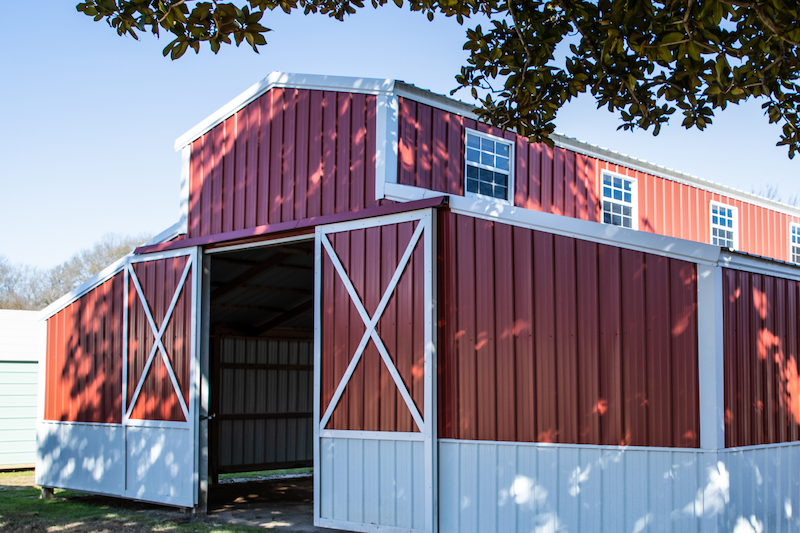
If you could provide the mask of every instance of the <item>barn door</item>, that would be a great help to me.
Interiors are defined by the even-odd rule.
[[[135,256],[130,259],[125,269],[125,290],[126,298],[123,380],[123,422],[125,433],[125,497],[192,508],[197,502],[197,409],[198,351],[196,342],[198,282],[197,248],[178,251]]]
[[[433,210],[425,210],[318,227],[316,233],[314,430],[315,434],[314,503],[315,525],[358,531],[435,531],[436,488],[435,443],[435,297]]]

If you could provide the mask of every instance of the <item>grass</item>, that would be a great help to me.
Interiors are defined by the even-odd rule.
[[[14,532],[49,531],[71,533],[88,533],[124,530],[133,533],[156,532],[187,532],[206,533],[251,532],[260,531],[259,528],[214,524],[194,515],[163,507],[107,497],[91,496],[72,491],[56,490],[54,500],[39,500],[40,490],[30,485],[18,485],[21,472],[1,472],[0,477],[0,530]],[[24,475],[33,483],[32,472]]]
[[[311,475],[313,471],[312,467],[305,467],[301,468],[276,470],[269,470],[250,472],[220,474],[220,479],[247,479],[252,478],[275,477],[294,475]]]

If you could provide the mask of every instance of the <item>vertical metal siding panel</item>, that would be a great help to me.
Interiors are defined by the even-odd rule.
[[[680,184],[681,194],[681,219],[682,223],[681,234],[681,238],[689,240],[692,239],[692,228],[696,227],[692,215],[692,207],[691,194],[694,188]]]
[[[424,240],[432,236],[423,234],[413,253],[408,268],[412,268],[413,280],[413,292],[411,302],[413,306],[411,313],[413,324],[413,341],[412,345],[410,374],[403,377],[409,381],[411,396],[420,414],[424,418],[424,386],[425,342],[425,320],[423,311],[426,305],[425,298],[425,247]]]
[[[579,413],[578,409],[580,390],[578,383],[577,322],[576,267],[575,239],[561,236],[554,236],[555,323],[555,333],[557,362],[556,373],[557,377],[558,429],[558,442],[575,443],[579,442]]]
[[[248,107],[246,164],[245,201],[245,217],[244,226],[248,228],[255,227],[257,218],[258,180],[258,171],[259,137],[261,117],[261,106],[255,102]]]
[[[687,238],[694,241],[698,241],[699,239],[698,233],[699,221],[699,212],[698,203],[700,194],[700,190],[695,188],[689,188],[689,210],[690,220],[689,233]]]
[[[351,301],[343,282],[339,278],[337,273],[333,303],[335,311],[334,322],[334,354],[333,361],[336,378],[334,387],[338,384],[345,372],[354,351],[350,346],[350,329],[352,325]],[[348,409],[350,401],[350,389],[346,387],[332,415],[330,427],[334,429],[345,429],[349,428]],[[350,250],[349,233],[333,234],[333,247],[341,262],[346,272],[350,272]]]
[[[776,405],[775,414],[776,434],[776,442],[785,442],[789,441],[788,435],[790,419],[790,414],[789,387],[791,376],[791,370],[789,365],[787,347],[788,343],[786,327],[787,321],[787,294],[788,280],[775,278],[775,297],[773,309],[774,315],[774,334],[773,338],[774,360],[775,365],[773,378],[775,385],[773,400]]]
[[[541,146],[541,155],[541,207],[542,211],[549,213],[554,212],[553,197],[554,188],[553,177],[554,153],[554,149],[546,146]]]
[[[459,281],[458,292],[458,334],[458,384],[459,394],[458,419],[459,423],[458,438],[465,439],[479,439],[479,432],[476,424],[478,412],[477,399],[477,362],[475,348],[477,341],[476,325],[475,262],[475,237],[474,218],[463,216],[457,217],[456,227],[458,245],[457,276]]]
[[[55,363],[54,351],[55,347],[54,337],[55,325],[58,319],[58,313],[46,319],[47,326],[45,356],[45,375],[44,420],[53,420],[54,415],[53,402],[53,395],[55,383],[53,377],[53,370]]]
[[[621,376],[622,369],[620,332],[621,326],[621,313],[620,258],[618,249],[604,245],[598,245],[598,273],[599,301],[602,309],[599,315],[600,353],[600,395],[605,404],[600,406],[601,412],[601,443],[606,444],[623,444],[623,407],[621,395]]]
[[[222,219],[222,232],[232,231],[234,224],[234,218],[233,214],[234,208],[234,170],[235,166],[234,159],[234,146],[236,130],[236,117],[233,116],[224,121],[225,136],[223,144],[222,157],[223,172]]]
[[[416,185],[416,141],[417,119],[417,102],[403,98],[399,98],[399,129],[398,160],[399,167],[398,174],[398,183],[411,186]]]
[[[364,360],[362,355],[362,359],[356,367],[347,386],[349,390],[348,418],[349,422],[346,429],[359,430],[364,429],[365,380],[364,369]],[[350,245],[350,266],[347,271],[350,279],[362,302],[364,301],[365,291],[365,229],[349,231]],[[362,321],[357,309],[351,304],[349,321],[351,325],[349,342],[350,348],[347,356],[352,356],[363,335],[363,328],[354,327]]]
[[[543,182],[542,175],[543,145],[539,143],[528,143],[528,172],[529,208],[534,210],[545,211],[542,194]]]
[[[246,176],[247,137],[249,108],[245,107],[234,115],[236,119],[236,128],[234,148],[235,150],[234,185],[234,205],[233,230],[243,229],[245,226],[245,211],[246,203],[245,198]]]
[[[553,163],[553,169],[552,173],[553,187],[552,191],[553,197],[553,201],[552,212],[556,214],[567,215],[565,204],[566,187],[565,180],[565,150],[561,148],[555,147],[553,151],[552,159]]]
[[[654,222],[655,196],[654,192],[655,182],[655,178],[649,174],[641,173],[638,182],[638,186],[639,204],[640,208],[639,217],[640,222],[639,229],[645,231],[652,233],[656,233]]]
[[[432,185],[431,173],[432,161],[432,137],[433,133],[432,120],[432,108],[426,105],[417,103],[417,122],[416,165],[417,170],[416,175],[415,185],[422,188],[431,189]]]
[[[495,333],[494,322],[495,318],[494,305],[494,276],[493,223],[488,221],[475,219],[475,287],[476,330],[477,336],[475,349],[477,360],[477,410],[478,438],[492,440],[497,439],[497,418]]]
[[[598,173],[597,166],[599,162],[595,158],[587,157],[587,169],[586,173],[587,179],[587,197],[589,209],[589,221],[599,222],[601,218],[601,206],[598,194]]]
[[[366,102],[364,94],[352,94],[352,116],[350,136],[352,140],[351,150],[350,177],[350,198],[349,202],[350,210],[362,209],[368,205],[365,201],[365,149],[366,133],[365,112]]]
[[[586,173],[587,161],[587,157],[582,154],[575,154],[576,178],[576,208],[575,217],[584,220],[589,220],[589,201],[587,195],[589,191],[587,189],[588,186]]]
[[[773,336],[775,331],[773,306],[775,302],[775,279],[770,276],[764,276],[764,328],[760,334],[763,350],[765,377],[765,392],[764,410],[765,418],[765,438],[767,443],[776,443],[776,421],[778,406],[775,396],[777,392],[776,385],[777,372],[775,362],[775,350]]]
[[[458,286],[456,281],[455,260],[457,256],[456,248],[455,215],[445,209],[438,212],[438,281],[438,322],[437,327],[438,341],[437,345],[438,351],[437,363],[438,375],[438,418],[439,438],[458,438],[458,407],[459,401],[457,383],[458,372],[457,349],[457,298]]]
[[[673,442],[672,422],[673,418],[673,397],[671,384],[673,380],[671,361],[671,329],[669,260],[663,257],[647,254],[645,258],[646,274],[646,300],[647,332],[646,338],[648,359],[646,363],[648,370],[648,400],[649,422],[648,431],[650,444],[656,446],[671,446]]]
[[[458,477],[461,482],[461,486],[459,487],[461,506],[459,510],[459,531],[464,533],[475,532],[479,532],[478,525],[478,508],[477,504],[478,498],[479,481],[478,456],[478,444],[459,444],[460,460]],[[475,502],[470,505],[464,505],[464,502],[468,503]]]
[[[211,213],[213,200],[212,193],[212,175],[214,167],[213,162],[213,130],[202,137],[201,163],[202,183],[199,191],[200,197],[200,217],[199,234],[204,236],[211,234]]]
[[[202,162],[202,156],[201,154],[203,139],[202,137],[190,144],[190,166],[189,187],[190,191],[189,200],[189,225],[188,232],[190,237],[195,237],[200,235],[201,207],[201,197],[200,192],[203,181],[203,177],[201,168]]]
[[[366,139],[365,156],[365,207],[380,206],[380,202],[376,200],[376,179],[375,172],[377,148],[377,98],[369,95],[366,99],[365,135]]]
[[[537,397],[534,352],[534,311],[533,304],[535,296],[534,289],[532,231],[523,228],[513,227],[513,291],[517,297],[514,298],[514,319],[513,327],[515,359],[515,379],[516,441],[531,442],[536,441],[536,401]]]
[[[766,426],[764,412],[766,398],[764,389],[765,375],[765,365],[766,353],[759,337],[763,327],[763,323],[765,307],[765,301],[763,287],[764,277],[753,273],[751,277],[752,283],[752,306],[750,316],[750,348],[749,359],[753,369],[752,378],[752,404],[755,408],[753,412],[753,444],[766,444],[765,431]]]
[[[432,141],[431,145],[432,151],[431,188],[436,191],[443,192],[448,192],[447,183],[447,144],[448,122],[449,115],[442,110],[434,108],[432,111]]]
[[[383,364],[374,342],[369,342],[365,348],[363,356],[364,392],[364,429],[370,431],[376,431],[381,429],[380,422],[381,384],[380,380]],[[365,258],[364,303],[365,308],[370,316],[374,315],[382,295],[380,286],[381,244],[381,228],[376,227],[366,229],[365,244],[366,254]]]
[[[553,235],[534,231],[534,305],[536,320],[536,343],[537,413],[537,441],[546,442],[558,442],[558,423],[557,402],[551,401],[557,397],[557,358],[555,342],[554,262]]]
[[[665,204],[664,217],[663,234],[669,236],[675,236],[674,224],[676,219],[679,219],[680,213],[674,197],[674,183],[667,180],[663,180],[664,188],[664,206]]]
[[[581,301],[577,308],[578,362],[578,387],[580,392],[578,397],[579,427],[579,443],[592,444],[601,442],[600,424],[601,408],[601,401],[599,385],[600,376],[599,361],[599,297],[597,262],[598,258],[597,245],[588,241],[576,240],[576,293],[581,295]]]
[[[337,93],[326,91],[323,95],[323,120],[322,151],[323,169],[321,194],[322,215],[328,215],[336,212],[336,169],[337,161],[336,157],[337,127]]]
[[[725,427],[724,431],[726,447],[737,446],[739,430],[739,413],[736,407],[735,397],[737,393],[736,381],[737,369],[737,361],[736,357],[737,349],[737,308],[736,301],[738,297],[737,290],[737,278],[735,270],[723,269],[723,288],[722,295],[723,299],[724,369],[724,399]]]
[[[397,307],[396,321],[392,330],[395,339],[394,343],[394,349],[389,352],[393,359],[399,374],[409,392],[413,392],[411,379],[413,360],[412,348],[413,344],[413,268],[409,262],[398,283],[393,296]],[[409,410],[399,393],[395,393],[397,397],[397,423],[396,430],[403,431],[418,431]],[[397,257],[401,257],[412,236],[414,228],[411,222],[398,224],[398,238]]]
[[[308,217],[315,217],[321,215],[322,182],[323,172],[322,156],[323,150],[322,138],[323,124],[323,103],[321,91],[310,91],[308,138],[308,172],[307,209],[306,213]]]
[[[463,162],[462,158],[463,154],[463,118],[453,114],[448,114],[447,143],[447,192],[452,194],[463,195]]]
[[[333,264],[327,253],[322,253],[321,291],[321,345],[320,349],[321,355],[320,372],[321,376],[320,393],[320,410],[323,414],[328,408],[337,384],[335,375],[334,364],[335,350],[334,346],[335,316],[334,304],[336,291],[335,287],[337,275],[334,270]]]
[[[673,437],[674,446],[691,447],[699,447],[699,393],[697,373],[697,330],[696,277],[694,264],[670,259],[672,328],[673,401],[675,405],[673,411],[675,430]]]
[[[364,479],[364,466],[363,462],[364,446],[364,441],[348,439],[342,443],[346,446],[348,456],[347,462],[348,467],[345,475],[347,482],[347,501],[348,505],[347,514],[347,520],[359,523],[364,520],[364,510],[363,501],[365,492]]]
[[[309,142],[311,134],[309,127],[310,99],[310,91],[302,90],[297,92],[296,119],[296,158],[294,180],[294,215],[296,219],[303,219],[308,217],[309,165]]]
[[[623,371],[624,430],[625,442],[632,445],[646,446],[651,444],[648,434],[648,410],[647,379],[648,375],[646,343],[646,327],[645,257],[643,253],[634,251],[621,250],[621,273],[624,286],[622,296],[622,323],[623,327],[622,358],[624,362]]]
[[[565,161],[564,172],[564,179],[565,201],[564,207],[565,215],[574,218],[576,217],[576,197],[577,193],[576,178],[576,153],[564,150]]]
[[[269,192],[267,208],[268,212],[268,223],[273,224],[281,221],[281,207],[283,200],[282,178],[284,145],[286,141],[284,137],[284,112],[285,104],[284,99],[285,89],[275,88],[270,91],[272,98],[270,153],[269,188]]]
[[[530,197],[529,184],[528,155],[528,142],[524,137],[516,136],[515,145],[514,184],[514,205],[529,209],[533,209],[533,204]]]
[[[349,200],[351,182],[350,169],[351,165],[350,152],[351,141],[350,136],[350,130],[352,106],[352,96],[348,93],[337,93],[337,134],[336,157],[336,189],[335,212],[339,213],[349,211],[351,207]]]
[[[381,362],[380,388],[380,429],[387,431],[398,431],[398,422],[397,411],[405,408],[387,368]],[[382,227],[381,246],[381,294],[385,291],[399,261],[398,231],[396,225]],[[396,362],[396,355],[397,333],[396,324],[398,313],[396,295],[389,300],[377,327],[382,340],[389,354]]]
[[[793,441],[800,440],[800,433],[797,428],[800,421],[800,381],[798,359],[798,320],[797,305],[798,283],[794,281],[787,281],[786,296],[786,342],[784,352],[786,359],[787,393],[786,398],[787,406],[788,440]]]
[[[754,443],[752,428],[752,421],[750,409],[751,391],[750,371],[751,363],[749,355],[750,351],[750,302],[752,297],[750,281],[750,274],[743,272],[737,272],[739,278],[737,285],[739,292],[737,316],[738,314],[737,329],[738,333],[736,365],[737,371],[737,384],[736,388],[738,399],[737,404],[737,412],[741,413],[739,428],[740,432],[737,439],[737,446],[749,445]]]
[[[225,140],[225,124],[223,123],[214,128],[208,135],[211,142],[211,173],[210,177],[211,183],[211,197],[209,201],[211,208],[211,214],[209,233],[220,233],[222,229],[223,185],[223,152]]]
[[[296,219],[294,211],[294,205],[295,199],[294,195],[295,183],[297,179],[295,171],[295,163],[297,139],[296,134],[296,118],[297,108],[296,103],[297,89],[286,89],[284,93],[284,119],[282,153],[283,160],[282,167],[282,193],[280,221],[288,221]]]
[[[258,164],[256,211],[256,225],[266,225],[269,220],[269,200],[273,192],[270,188],[270,172],[272,167],[270,159],[271,155],[272,132],[271,131],[273,119],[272,94],[268,93],[263,95],[256,101],[260,107],[260,115],[261,121],[259,129]]]
[[[496,390],[496,399],[497,440],[506,441],[516,441],[516,390],[515,386],[516,376],[514,342],[515,321],[514,316],[515,301],[514,272],[515,265],[512,226],[504,224],[494,224],[494,252],[490,258],[493,262],[494,280],[493,300],[495,326]]]

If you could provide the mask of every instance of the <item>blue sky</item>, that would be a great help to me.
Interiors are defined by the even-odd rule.
[[[276,12],[265,16],[264,24],[274,29],[260,55],[247,48],[226,47],[216,56],[206,49],[173,62],[160,54],[167,40],[121,38],[104,23],[97,23],[75,10],[75,0],[41,0],[36,3],[36,19],[31,18],[28,2],[10,2],[4,6],[4,26],[0,36],[0,97],[4,127],[0,131],[0,253],[12,261],[48,269],[111,232],[130,234],[160,232],[178,219],[180,157],[173,149],[173,140],[271,71],[394,78],[446,95],[455,85],[454,77],[467,57],[462,48],[466,28],[443,16],[430,23],[422,15],[393,7],[360,10],[343,23],[321,16],[287,15]],[[721,112],[706,132],[685,131],[678,120],[656,137],[646,132],[617,132],[618,118],[604,110],[597,110],[591,97],[582,97],[562,110],[557,121],[557,132],[704,178],[748,191],[770,183],[777,185],[784,200],[800,192],[800,157],[789,161],[784,148],[775,147],[780,129],[767,123],[757,101]],[[467,100],[466,91],[455,96]]]

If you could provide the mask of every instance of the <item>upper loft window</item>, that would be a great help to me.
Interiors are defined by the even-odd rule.
[[[638,229],[636,212],[637,194],[635,179],[605,171],[602,171],[602,199],[603,223],[634,229]]]
[[[513,143],[504,139],[472,130],[466,130],[465,135],[466,146],[465,154],[466,196],[474,196],[491,198],[510,202],[510,196],[513,189]]]
[[[791,222],[790,227],[790,254],[791,262],[800,264],[800,225]]]
[[[711,243],[725,248],[736,249],[738,240],[737,230],[738,226],[738,211],[736,207],[723,204],[712,201],[710,204],[711,220]]]

